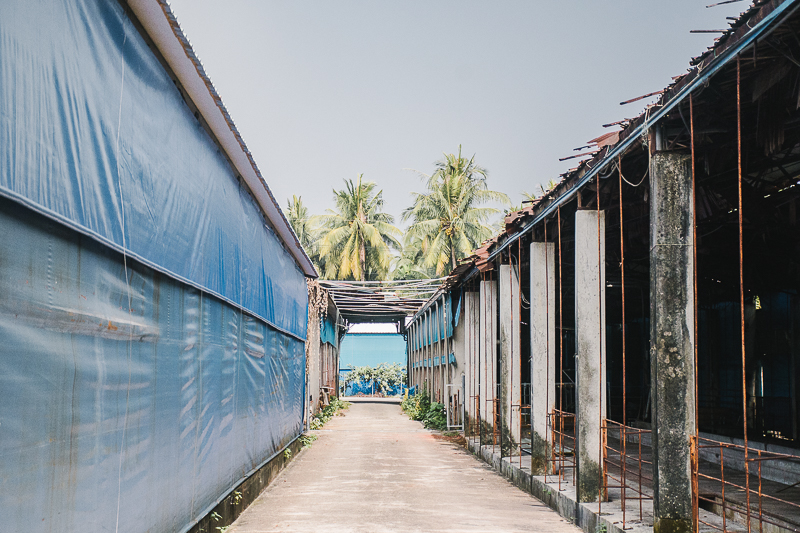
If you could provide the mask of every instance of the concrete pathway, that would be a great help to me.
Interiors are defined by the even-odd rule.
[[[396,401],[379,399],[354,398],[344,417],[337,417],[327,423],[310,449],[303,451],[239,518],[227,533],[248,533],[282,531],[323,532],[495,532],[528,531],[576,533],[580,530],[567,522],[536,499],[513,486],[460,447],[436,438],[419,423],[409,420],[401,411]]]

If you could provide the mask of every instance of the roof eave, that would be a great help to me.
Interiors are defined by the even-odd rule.
[[[313,278],[318,277],[315,267],[307,255],[274,197],[220,98],[165,0],[126,0],[128,5],[201,114],[224,151],[253,194],[261,209],[305,275]]]

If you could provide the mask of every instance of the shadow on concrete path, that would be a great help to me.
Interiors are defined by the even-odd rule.
[[[343,417],[336,417],[315,433],[320,437],[310,448],[302,452],[238,519],[227,533],[249,533],[278,531],[307,532],[488,532],[530,531],[575,533],[579,530],[536,499],[513,486],[461,448],[436,438],[418,422],[411,421],[402,413],[397,400],[373,398],[347,398],[352,404]]]

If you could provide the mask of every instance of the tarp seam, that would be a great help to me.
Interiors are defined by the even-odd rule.
[[[0,185],[0,196],[16,202],[52,220],[84,235],[117,252],[125,255],[168,277],[213,296],[228,304],[249,314],[265,323],[275,330],[303,342],[308,339],[283,328],[250,309],[206,287],[177,274],[151,261],[105,237],[73,221],[68,218]]]

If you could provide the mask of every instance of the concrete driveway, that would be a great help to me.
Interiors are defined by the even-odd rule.
[[[227,533],[248,533],[282,531],[313,532],[495,532],[530,531],[575,533],[579,530],[534,498],[513,486],[458,446],[436,438],[419,423],[410,420],[401,412],[398,401],[385,399],[351,398],[352,404],[343,417],[336,417],[316,433],[320,438],[292,462],[229,529]]]

